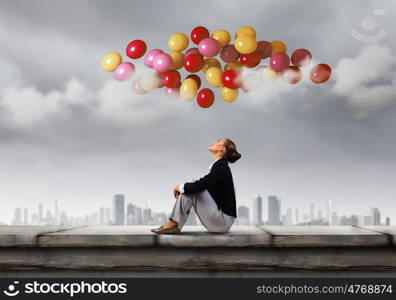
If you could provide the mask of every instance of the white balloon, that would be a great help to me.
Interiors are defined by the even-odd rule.
[[[140,83],[141,88],[149,92],[155,90],[160,84],[160,80],[157,74],[152,72],[150,72],[142,75]]]

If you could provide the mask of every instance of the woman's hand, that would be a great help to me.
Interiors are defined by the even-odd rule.
[[[176,199],[177,199],[180,193],[179,186],[180,185],[176,185],[173,190],[174,196]]]

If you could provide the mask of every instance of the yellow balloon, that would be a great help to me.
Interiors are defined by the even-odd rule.
[[[171,50],[176,52],[180,52],[184,50],[188,47],[189,41],[188,36],[183,33],[178,33],[171,35],[168,41],[168,46]]]
[[[118,66],[118,65],[122,63],[122,57],[119,53],[115,52],[111,52],[102,57],[101,64],[102,69],[108,72],[113,72]]]
[[[196,96],[198,88],[198,86],[195,80],[191,78],[188,78],[184,80],[180,87],[180,94],[183,100],[184,99],[186,101],[191,101]]]
[[[261,70],[261,76],[264,82],[264,83],[271,84],[275,83],[279,79],[280,75],[279,73],[275,71],[269,66],[265,67]]]
[[[243,35],[238,37],[237,37],[234,43],[234,46],[237,51],[243,54],[249,54],[255,51],[257,47],[257,44],[256,39],[248,35]]]
[[[227,102],[233,102],[237,99],[239,94],[239,90],[237,89],[231,89],[227,87],[223,87],[221,90],[221,95],[223,99]]]
[[[172,65],[172,69],[179,69],[183,67],[184,59],[184,54],[180,52],[174,52],[170,54],[171,57],[173,62]]]
[[[220,68],[221,70],[221,65],[219,61],[215,58],[211,57],[204,59],[204,67],[203,65],[202,70],[205,74],[207,70],[212,67]]]
[[[236,37],[239,37],[245,35],[253,37],[255,40],[256,36],[256,30],[253,28],[249,26],[244,26],[239,29],[236,34]]]
[[[224,30],[217,30],[219,31],[215,31],[211,36],[212,38],[217,40],[220,44],[221,47],[227,46],[231,39],[230,33],[228,31]]]
[[[220,68],[216,67],[210,67],[206,72],[205,77],[209,84],[216,87],[221,87],[222,85],[221,78],[222,74],[222,70]]]
[[[272,54],[278,53],[280,52],[284,52],[282,53],[286,52],[287,48],[285,44],[281,41],[277,40],[271,42],[272,50]]]
[[[224,66],[224,71],[232,70],[236,70],[241,71],[243,69],[243,65],[238,61],[234,62],[226,63]]]

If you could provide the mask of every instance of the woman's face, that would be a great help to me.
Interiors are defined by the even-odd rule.
[[[222,138],[220,138],[212,143],[208,150],[212,152],[225,152],[225,150],[226,150],[223,142],[224,142]]]

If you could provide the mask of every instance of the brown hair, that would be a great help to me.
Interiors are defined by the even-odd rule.
[[[228,162],[233,163],[237,161],[237,160],[241,158],[241,154],[237,151],[236,146],[234,142],[227,138],[224,138],[224,145],[226,149],[226,151],[223,157],[223,158],[227,159]]]

